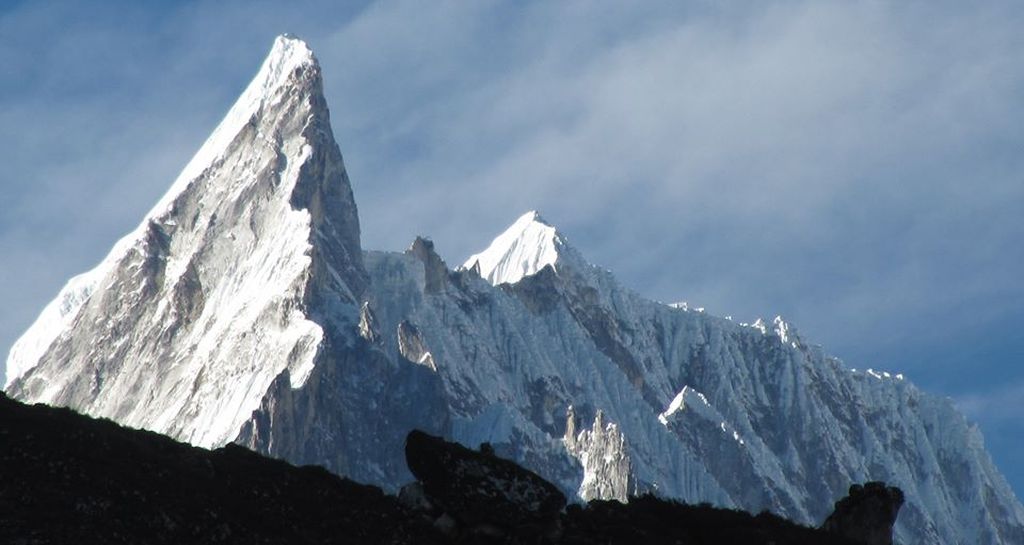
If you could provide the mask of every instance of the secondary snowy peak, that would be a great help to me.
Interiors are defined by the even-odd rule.
[[[561,234],[535,211],[530,211],[520,217],[482,252],[473,255],[464,263],[463,268],[467,270],[477,268],[481,276],[492,284],[515,283],[527,276],[535,274],[548,265],[555,267],[560,258],[564,256],[569,248]]]
[[[278,37],[256,76],[169,190],[134,232],[120,240],[100,266],[70,282],[14,347],[7,361],[9,393],[22,400],[69,406],[92,415],[116,418],[124,424],[155,430],[203,446],[216,446],[231,440],[277,376],[286,376],[293,388],[302,384],[314,367],[324,333],[323,325],[309,316],[358,311],[355,307],[367,281],[362,259],[357,212],[342,158],[332,133],[318,63],[306,44],[293,36]]]

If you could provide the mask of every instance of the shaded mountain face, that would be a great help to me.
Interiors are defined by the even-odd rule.
[[[652,302],[619,285],[611,273],[590,264],[562,233],[530,212],[462,267],[451,270],[428,239],[416,239],[404,253],[361,251],[355,206],[322,95],[319,65],[302,41],[282,36],[250,87],[162,201],[98,268],[72,280],[10,352],[7,391],[16,398],[67,406],[208,447],[234,442],[296,463],[325,465],[332,471],[393,490],[412,479],[401,455],[405,434],[415,428],[469,445],[490,442],[498,453],[534,470],[570,496],[605,500],[642,492],[758,512],[766,509],[807,524],[820,523],[852,482],[887,481],[907,493],[895,532],[899,543],[1024,543],[1024,510],[986,453],[979,432],[945,399],[924,394],[897,374],[848,370],[780,318],[745,325],[679,306]]]

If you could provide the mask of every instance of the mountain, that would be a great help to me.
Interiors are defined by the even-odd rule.
[[[323,335],[322,326],[306,315],[309,298],[352,305],[367,282],[362,264],[357,213],[321,91],[321,71],[311,51],[300,40],[280,38],[249,87],[165,195],[136,230],[120,241],[98,267],[71,280],[24,337],[14,345],[7,364],[7,388],[21,397],[75,407],[90,414],[108,416],[132,426],[156,430],[201,446],[222,445],[237,436],[239,423],[251,414],[274,379],[287,369],[292,387],[299,387],[311,371]]]
[[[18,399],[67,406],[208,448],[234,442],[293,463],[324,465],[334,472],[392,490],[413,479],[400,453],[407,431],[415,428],[469,445],[490,442],[498,453],[532,469],[564,491],[585,499],[619,498],[642,492],[758,512],[766,509],[805,524],[819,524],[852,482],[887,481],[907,493],[895,532],[899,543],[1024,543],[1024,509],[986,453],[980,433],[945,399],[923,393],[898,374],[848,369],[781,318],[742,325],[686,306],[655,303],[620,285],[611,273],[590,264],[565,236],[535,213],[527,213],[483,251],[452,271],[429,240],[417,237],[405,253],[361,250],[357,209],[331,129],[317,62],[303,41],[281,36],[253,82],[152,213],[97,268],[72,280],[12,349],[7,362],[7,392]]]
[[[518,218],[513,225],[495,239],[487,249],[468,258],[462,269],[476,269],[477,274],[494,285],[517,282],[527,276],[534,275],[546,266],[554,267],[560,259],[564,262],[567,256],[572,255],[580,264],[583,259],[565,242],[564,237],[535,211],[531,211]]]

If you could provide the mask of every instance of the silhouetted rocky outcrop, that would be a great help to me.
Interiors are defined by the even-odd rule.
[[[458,525],[452,529],[450,524],[444,525],[453,534],[460,530],[483,535],[552,536],[556,534],[560,512],[566,504],[566,498],[557,488],[534,473],[512,462],[495,456],[488,445],[482,445],[481,452],[414,430],[408,434],[405,448],[408,467],[421,485],[428,504],[439,511],[439,517],[448,517]]]
[[[266,458],[234,444],[212,451],[179,443],[157,433],[123,428],[107,420],[91,419],[67,409],[18,403],[0,394],[0,543],[13,545],[78,544],[222,544],[435,543],[447,542],[441,534],[412,516],[396,499],[377,488],[359,484],[314,466],[297,467],[282,461]]]
[[[822,527],[826,531],[843,536],[855,542],[865,545],[893,545],[892,529],[905,497],[899,488],[885,485],[881,482],[868,482],[862,486],[856,483],[850,487],[848,496],[836,502],[834,512],[827,518]]]
[[[415,431],[408,436],[407,451],[410,468],[419,481],[404,488],[398,498],[315,467],[297,467],[232,446],[211,451],[179,443],[156,433],[123,428],[107,420],[96,420],[65,409],[17,403],[0,394],[0,543],[18,545],[82,543],[129,544],[280,544],[385,543],[394,545],[495,543],[514,544],[730,544],[853,545],[841,535],[801,526],[771,514],[753,514],[703,505],[693,506],[646,496],[623,503],[607,501],[565,505],[565,499],[552,484],[483,448],[479,452]]]

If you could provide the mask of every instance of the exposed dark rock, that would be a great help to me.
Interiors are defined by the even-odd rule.
[[[438,370],[437,369],[433,356],[427,347],[420,330],[414,325],[404,320],[398,324],[397,334],[399,353],[409,361],[420,365],[424,365],[434,371]]]
[[[836,502],[834,511],[825,521],[822,526],[824,530],[843,536],[855,542],[867,545],[893,545],[892,530],[899,511],[904,501],[904,494],[898,487],[888,486],[881,482],[869,482],[864,485],[855,484],[850,487],[848,496]]]
[[[378,327],[376,316],[370,307],[369,302],[363,302],[360,311],[360,318],[358,326],[360,336],[371,343],[376,343],[380,341],[381,337]]]
[[[763,512],[755,516],[742,511],[716,508],[707,504],[689,505],[646,495],[632,498],[625,504],[612,500],[595,500],[585,506],[569,505],[564,520],[561,544],[581,545],[598,543],[612,545],[817,545],[854,545],[851,541],[839,536],[800,526],[771,513]]]
[[[448,270],[447,266],[434,249],[434,245],[432,241],[418,236],[406,253],[413,255],[424,264],[425,293],[436,293],[444,291],[447,282]]]
[[[547,265],[539,271],[513,284],[502,284],[502,288],[516,295],[530,311],[539,314],[545,314],[554,311],[562,302],[558,277],[552,266]],[[479,275],[479,264],[478,262],[473,265]]]
[[[435,514],[436,508],[427,497],[421,482],[415,481],[404,486],[399,490],[398,497],[399,502],[404,506],[414,511],[430,515]]]
[[[94,420],[65,409],[20,404],[0,394],[0,543],[51,544],[87,543],[124,544],[211,544],[442,543],[445,537],[379,489],[344,479],[316,466],[300,467],[263,457],[235,444],[211,451],[179,443],[156,433],[123,428],[107,420]]]
[[[430,502],[467,528],[486,528],[493,527],[505,532],[539,534],[557,525],[558,514],[566,503],[566,498],[555,486],[530,471],[490,453],[478,452],[413,429],[406,438],[406,459],[411,471],[421,483]]]

